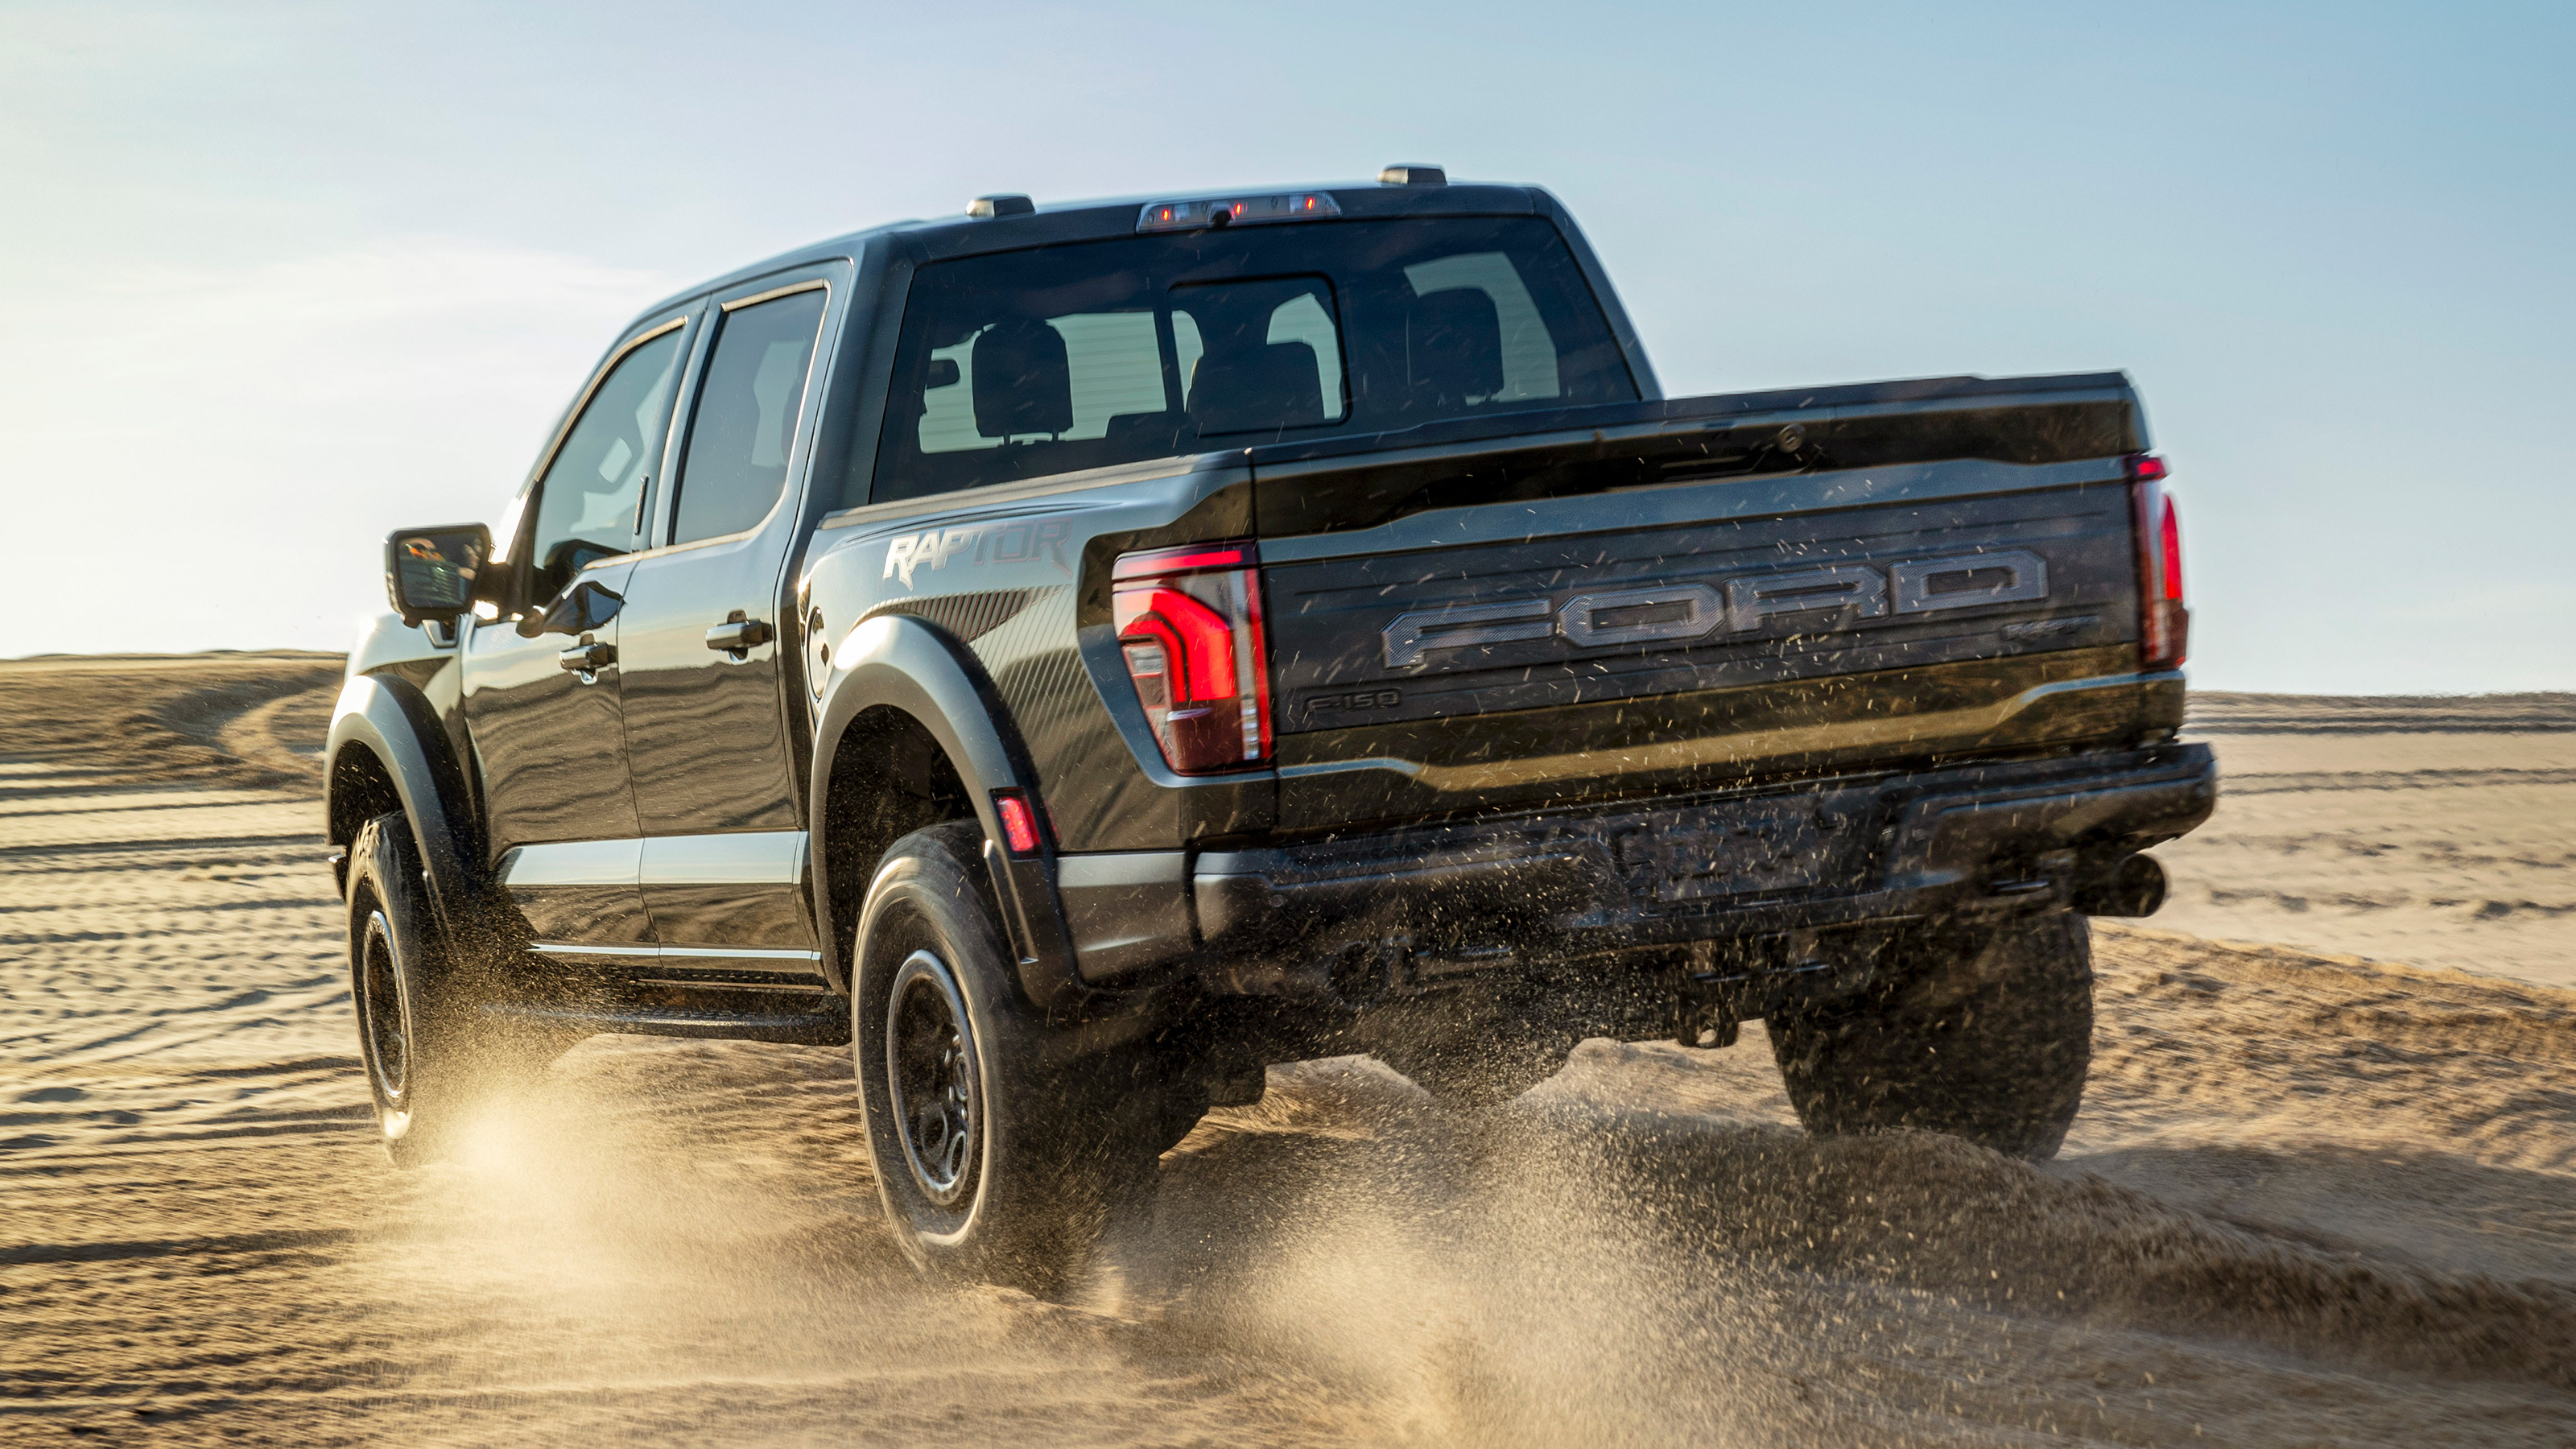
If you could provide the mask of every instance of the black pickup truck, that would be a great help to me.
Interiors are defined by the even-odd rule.
[[[2054,1152],[2081,1100],[2092,1017],[2086,915],[2154,911],[2164,878],[2142,850],[2201,823],[2217,789],[2210,752],[2182,742],[2186,618],[2174,518],[2125,377],[1949,378],[1666,400],[1593,252],[1550,194],[1402,167],[1368,184],[1049,206],[984,196],[960,219],[887,225],[761,263],[653,306],[619,337],[576,395],[502,522],[394,532],[385,615],[356,649],[329,741],[328,830],[349,902],[354,997],[383,1139],[405,1161],[452,1142],[476,1099],[598,1031],[851,1044],[877,1180],[899,1240],[929,1273],[1047,1286],[1153,1184],[1157,1159],[1211,1106],[1257,1100],[1268,1064],[1371,1051],[1463,1114],[1487,1110],[1547,1076],[1585,1036],[1722,1046],[1762,1019],[1801,1119],[1820,1134],[1922,1126],[2032,1157]]]

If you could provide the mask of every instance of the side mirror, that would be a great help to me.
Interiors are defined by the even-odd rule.
[[[584,580],[575,584],[544,611],[541,632],[580,635],[593,631],[613,620],[622,607],[623,598],[595,581]]]
[[[425,620],[452,621],[471,610],[477,597],[477,582],[491,556],[492,542],[489,528],[479,523],[398,530],[387,538],[385,576],[389,601],[407,626],[416,626]]]

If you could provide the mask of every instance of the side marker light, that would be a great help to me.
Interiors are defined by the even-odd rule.
[[[1004,838],[1005,849],[1012,855],[1024,857],[1036,854],[1039,848],[1040,838],[1034,810],[1023,794],[1017,791],[995,792],[994,802]]]

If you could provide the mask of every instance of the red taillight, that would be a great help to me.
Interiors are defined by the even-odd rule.
[[[1038,852],[1040,840],[1034,809],[1024,795],[1015,790],[998,792],[993,797],[1006,848],[1013,856],[1029,856]]]
[[[1119,557],[1112,571],[1113,614],[1127,670],[1167,763],[1177,772],[1196,773],[1240,767],[1267,759],[1272,743],[1257,550],[1245,541],[1152,551]]]
[[[2168,497],[2163,500],[2160,534],[2162,575],[2161,600],[2180,604],[2184,598],[2181,551],[2175,503]]]
[[[2168,471],[2164,460],[2153,455],[2132,455],[2127,464],[2133,492],[2133,532],[2137,544],[2142,664],[2149,669],[2178,668],[2187,658],[2189,614],[2185,601],[2178,519],[2173,501],[2163,493],[2161,484]]]

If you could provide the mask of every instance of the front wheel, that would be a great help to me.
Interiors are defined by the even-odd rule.
[[[379,1137],[397,1165],[412,1167],[448,1154],[457,1144],[466,1118],[482,1100],[533,1075],[573,1040],[570,1036],[479,1013],[475,975],[440,928],[427,900],[420,858],[406,817],[394,812],[366,822],[352,843],[348,906],[352,996]]]
[[[1065,1066],[1045,1066],[1043,1019],[1022,997],[980,853],[982,836],[972,821],[917,831],[894,844],[872,885],[859,922],[853,995],[853,1047],[866,1131],[882,1202],[900,1247],[927,1276],[951,1282],[995,1282],[1039,1293],[1054,1291],[1081,1264],[1113,1216],[1140,1207],[1151,1191],[1163,1114],[1152,1110],[1160,1085],[1116,1069],[1122,1058],[1096,1057]]]
[[[1790,1100],[1808,1131],[1821,1137],[1911,1127],[1958,1136],[2012,1156],[2041,1160],[2055,1155],[2079,1108],[2088,1072],[2093,1016],[2089,937],[2084,917],[2061,910],[1981,927],[1954,926],[1925,932],[1910,948],[1923,957],[1888,991],[1771,1017],[1766,1025]]]

